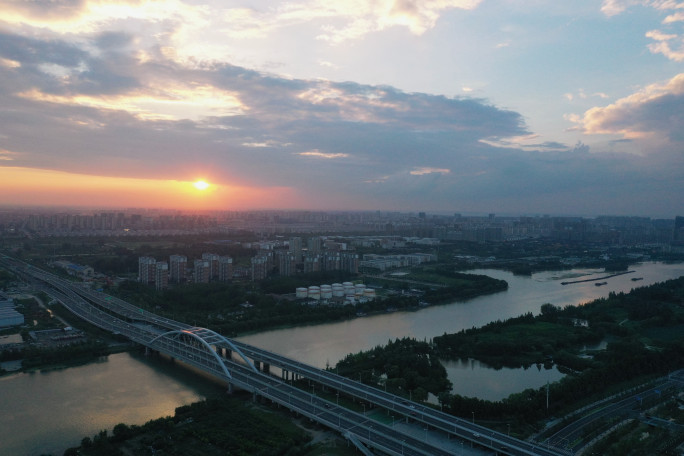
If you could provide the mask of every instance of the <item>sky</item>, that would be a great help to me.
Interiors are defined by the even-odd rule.
[[[669,218],[684,214],[684,1],[672,0],[365,0],[223,1],[219,0],[0,0],[0,205],[44,205],[244,210],[251,209],[374,210],[515,214],[593,215],[632,215]],[[200,179],[210,184],[205,190],[192,185]]]

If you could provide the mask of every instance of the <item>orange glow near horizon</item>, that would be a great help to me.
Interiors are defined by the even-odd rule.
[[[203,210],[222,209],[261,208],[293,205],[296,198],[292,189],[279,187],[262,188],[216,184],[210,184],[204,180],[188,181],[99,176],[69,173],[60,171],[15,167],[0,167],[0,205],[43,205],[109,207],[141,207]]]

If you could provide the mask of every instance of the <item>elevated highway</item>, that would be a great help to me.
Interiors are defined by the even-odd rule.
[[[568,456],[569,451],[548,446],[543,447],[519,440],[440,411],[335,374],[250,345],[226,338],[206,328],[196,327],[162,317],[139,308],[123,300],[90,289],[82,284],[72,282],[8,257],[0,257],[1,264],[32,280],[38,280],[48,294],[59,300],[72,312],[87,321],[110,332],[121,335],[152,350],[158,351],[204,371],[226,382],[230,388],[237,387],[274,402],[339,432],[366,453],[370,448],[392,455],[438,456],[455,454],[452,438],[470,442],[498,454],[517,456]],[[430,442],[403,431],[397,426],[389,426],[316,395],[314,386],[311,392],[302,390],[287,381],[290,376],[309,381],[342,394],[386,410],[420,425],[420,429],[440,431],[446,438]],[[274,368],[280,370],[280,375],[275,375]]]

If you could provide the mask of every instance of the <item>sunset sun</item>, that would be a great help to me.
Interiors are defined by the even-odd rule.
[[[209,188],[210,184],[203,180],[199,180],[195,182],[194,181],[193,186],[198,190],[203,191]]]

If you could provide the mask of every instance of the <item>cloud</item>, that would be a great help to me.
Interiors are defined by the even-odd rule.
[[[614,213],[625,200],[626,180],[638,190],[654,187],[657,197],[683,193],[682,160],[674,153],[644,157],[620,155],[613,149],[633,147],[660,136],[677,145],[682,116],[675,110],[682,100],[674,79],[581,115],[566,115],[587,134],[608,133],[618,136],[598,144],[578,133],[557,139],[530,132],[524,114],[469,95],[480,86],[494,84],[473,73],[455,74],[450,86],[465,97],[439,96],[439,86],[429,86],[433,93],[403,90],[391,85],[323,80],[314,76],[278,75],[254,68],[283,69],[278,53],[293,49],[309,61],[298,74],[352,70],[357,60],[379,50],[392,50],[383,38],[398,38],[430,47],[442,32],[440,21],[477,8],[481,1],[339,1],[259,2],[238,9],[223,2],[186,3],[176,0],[84,1],[1,2],[3,26],[0,36],[0,163],[17,167],[92,176],[128,177],[149,180],[189,181],[201,175],[214,185],[234,185],[236,190],[219,207],[230,208],[235,194],[270,189],[261,204],[277,205],[277,189],[288,189],[287,203],[309,208],[467,210],[569,212],[590,200]],[[677,51],[677,11],[663,10],[662,18],[670,17],[650,39],[661,38]],[[588,82],[586,91],[569,89],[567,98],[584,104],[607,97]],[[388,79],[381,66],[359,75],[367,81],[389,80],[406,83],[404,78]],[[606,13],[618,14],[637,2],[605,2]],[[441,69],[452,56],[425,57],[414,69],[433,72],[428,58],[438,58]],[[266,46],[278,50],[258,62]],[[374,33],[367,50],[360,39]],[[492,35],[487,50],[503,40]],[[324,45],[341,43],[356,40],[334,49]]]
[[[17,155],[16,152],[13,152],[8,150],[0,149],[0,161],[11,161],[15,159],[13,157]]]
[[[6,33],[0,43],[0,58],[13,63],[0,66],[0,105],[4,106],[3,131],[13,132],[3,143],[4,149],[30,151],[13,157],[16,166],[49,168],[73,173],[121,175],[183,180],[211,169],[217,179],[253,187],[258,185],[291,186],[293,181],[309,192],[328,187],[332,193],[358,192],[359,184],[384,175],[404,174],[425,180],[432,175],[442,175],[463,157],[482,152],[480,140],[529,134],[521,114],[502,109],[480,99],[405,92],[390,86],[289,78],[219,62],[181,62],[163,52],[150,52],[141,60],[132,35],[125,33],[99,33],[77,44],[56,38],[26,38]],[[43,71],[46,64],[59,66],[63,71]]]
[[[669,14],[662,20],[662,24],[668,29],[667,31],[653,30],[646,32],[646,37],[653,39],[656,43],[651,43],[647,46],[650,51],[655,54],[661,54],[670,60],[678,62],[684,61],[684,31],[681,26],[684,21],[684,12],[680,11],[684,8],[684,2],[673,0],[604,0],[601,10],[607,16],[614,16],[622,13],[632,7],[638,6],[653,9],[660,12],[674,12],[673,14]]]
[[[430,0],[426,1],[412,0],[387,0],[376,2],[371,2],[348,0],[330,3],[326,2],[323,10],[330,19],[338,18],[340,25],[332,24],[327,24],[322,27],[323,32],[316,38],[335,44],[352,39],[357,39],[369,33],[381,31],[396,26],[406,27],[413,35],[421,35],[427,30],[433,28],[443,12],[452,9],[474,10],[482,0]],[[313,15],[322,11],[316,7],[323,3],[313,2],[302,6],[309,9],[308,14]]]
[[[649,138],[657,137],[673,142],[684,142],[684,112],[682,108],[684,104],[684,72],[661,84],[653,84],[633,94],[605,107],[596,107],[586,111],[581,121],[585,132],[589,134],[618,134],[628,139]]]
[[[349,157],[349,154],[343,153],[327,153],[316,150],[312,150],[314,151],[310,151],[297,153],[297,155],[306,157],[310,157],[328,159],[345,158]]]
[[[176,0],[41,0],[28,2],[9,0],[0,0],[0,9],[7,24],[18,29],[32,27],[44,34],[49,32],[70,37],[91,35],[103,29],[111,30],[115,26],[133,32],[143,28],[147,31],[145,38],[147,46],[172,49],[178,61],[190,61],[196,58],[221,60],[237,41],[248,39],[261,39],[292,29],[308,34],[308,39],[337,44],[350,40],[357,40],[371,33],[381,32],[396,27],[403,27],[414,35],[420,35],[433,28],[444,13],[453,9],[474,10],[483,0],[383,0],[370,2],[358,0],[341,0],[334,2],[322,0],[304,0],[249,6],[234,6],[220,0],[209,0],[200,4]]]
[[[601,7],[601,12],[610,17],[611,16],[617,15],[625,11],[629,6],[638,3],[634,1],[624,0],[604,0]]]
[[[677,13],[667,16],[663,21],[664,24],[670,24],[676,22],[680,22],[684,21],[684,12],[677,12]]]
[[[451,170],[443,168],[421,167],[420,168],[414,169],[410,171],[410,174],[420,176],[428,174],[450,174]]]
[[[506,138],[500,138],[482,139],[478,142],[500,148],[504,148],[524,150],[547,151],[565,151],[570,149],[567,145],[553,141],[548,141],[538,142],[539,135],[535,134],[530,134],[526,135],[514,136]]]
[[[670,60],[680,62],[684,61],[684,39],[675,34],[666,34],[657,30],[653,30],[646,33],[646,36],[656,41],[655,43],[651,43],[647,46],[651,52],[655,54],[661,53]],[[673,42],[675,43],[675,48],[671,47]]]

